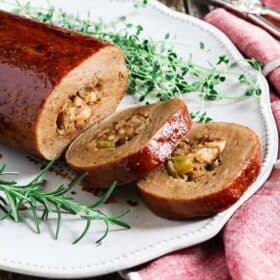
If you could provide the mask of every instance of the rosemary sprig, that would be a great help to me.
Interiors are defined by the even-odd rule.
[[[149,103],[160,101],[164,101],[174,97],[188,94],[192,92],[197,92],[201,98],[201,107],[200,111],[192,114],[198,120],[204,121],[212,119],[207,116],[204,104],[204,100],[221,100],[225,99],[238,100],[242,100],[250,95],[261,96],[261,90],[258,84],[258,79],[253,80],[243,73],[242,80],[239,73],[234,73],[232,69],[242,62],[231,61],[226,55],[221,55],[216,63],[209,63],[209,67],[203,67],[192,62],[192,59],[186,60],[179,56],[175,50],[168,34],[160,41],[158,42],[142,37],[143,26],[139,25],[136,26],[128,22],[125,17],[121,17],[110,24],[105,24],[100,20],[95,22],[90,19],[90,14],[85,18],[66,13],[66,12],[51,5],[46,9],[34,7],[28,2],[22,5],[19,0],[0,0],[0,2],[10,3],[16,13],[21,14],[40,21],[50,23],[89,35],[101,40],[110,42],[115,44],[121,48],[125,56],[129,71],[129,84],[128,93],[136,96],[140,102]],[[237,83],[246,85],[247,88],[242,96],[225,96],[219,89],[219,85],[223,84],[229,76],[234,77]],[[253,59],[248,61],[255,69],[261,65]],[[200,42],[198,47],[203,51],[207,51],[204,43]],[[148,1],[144,0],[140,6],[146,5]]]
[[[100,199],[92,205],[89,206],[75,202],[71,196],[66,194],[82,182],[86,174],[81,176],[68,186],[61,185],[51,192],[44,192],[44,187],[45,183],[43,177],[55,162],[51,161],[35,178],[25,185],[20,185],[15,181],[9,181],[1,178],[5,175],[17,174],[5,172],[6,167],[4,164],[0,169],[0,209],[3,213],[1,220],[9,218],[18,223],[23,220],[22,211],[29,210],[32,215],[36,231],[36,233],[40,233],[40,224],[43,220],[47,220],[50,213],[55,213],[57,216],[55,239],[58,239],[61,226],[62,215],[69,214],[79,216],[81,220],[85,220],[85,227],[73,244],[78,243],[88,232],[93,222],[99,220],[104,222],[105,227],[104,234],[97,241],[98,244],[109,234],[110,225],[116,225],[126,229],[131,227],[120,219],[129,213],[129,210],[118,216],[113,216],[107,215],[98,209],[97,208],[108,199],[116,187],[116,183],[113,183],[106,193],[100,197]]]

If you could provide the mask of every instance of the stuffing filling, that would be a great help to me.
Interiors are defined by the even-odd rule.
[[[98,149],[102,149],[115,148],[124,144],[131,140],[141,132],[144,128],[146,124],[148,118],[148,114],[139,112],[133,115],[120,120],[115,122],[109,127],[105,129],[100,133],[97,136],[90,144],[92,146]]]
[[[79,90],[76,94],[67,99],[65,103],[59,113],[57,119],[56,123],[57,127],[57,133],[60,135],[68,135],[72,133],[85,127],[91,118],[93,114],[94,106],[100,102],[102,95],[101,87],[100,83],[97,79],[88,84],[83,88]]]
[[[205,139],[200,139],[194,142],[190,142],[189,140],[185,140],[180,143],[173,153],[171,158],[166,162],[165,167],[169,175],[175,178],[182,178],[188,181],[192,181],[208,172],[213,170],[221,164],[220,156],[224,149],[227,141],[220,139],[213,140]]]

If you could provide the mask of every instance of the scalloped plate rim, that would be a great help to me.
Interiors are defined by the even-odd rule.
[[[0,268],[4,270],[14,271],[14,272],[37,276],[53,278],[82,278],[101,275],[129,268],[151,260],[167,253],[192,245],[198,244],[211,238],[217,234],[239,206],[251,196],[259,187],[253,189],[249,189],[245,194],[231,209],[231,211],[226,211],[213,217],[209,223],[197,232],[189,232],[168,240],[161,240],[156,245],[123,255],[117,259],[111,260],[105,263],[99,263],[83,266],[72,267],[46,266],[37,264],[25,263],[19,262],[16,258],[12,260],[8,260],[0,255]],[[270,106],[269,91],[268,82],[262,77],[262,84],[265,89],[265,93],[261,99],[260,110],[265,118],[266,124],[270,124],[270,132],[275,141],[271,143],[269,161],[263,167],[262,173],[254,185],[262,185],[266,180],[271,172],[273,165],[277,158],[278,144],[278,136],[276,124]],[[194,24],[202,27],[212,33],[213,37],[221,42],[231,55],[237,58],[241,57],[240,53],[226,36],[219,30],[205,22],[187,15],[172,10],[155,0],[150,0],[149,5],[161,12],[176,19],[184,21],[187,24]],[[136,2],[133,0],[109,0],[112,2]],[[161,243],[172,243],[164,247]],[[189,237],[195,233],[195,238]]]

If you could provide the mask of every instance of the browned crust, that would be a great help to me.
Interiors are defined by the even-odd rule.
[[[110,45],[79,33],[33,21],[23,17],[13,15],[4,11],[0,11],[0,122],[0,142],[42,156],[38,145],[37,124],[39,116],[49,95],[66,75],[77,66],[91,56]]]
[[[177,220],[201,217],[213,215],[226,209],[236,202],[247,189],[255,180],[260,170],[261,162],[260,142],[258,140],[254,148],[251,158],[244,162],[243,167],[239,174],[231,180],[231,182],[220,191],[206,196],[202,196],[193,200],[179,199],[169,199],[157,196],[146,191],[138,185],[138,190],[144,201],[153,212],[159,216],[169,219],[173,219]]]
[[[126,184],[145,176],[166,160],[170,155],[180,140],[188,133],[191,128],[192,122],[187,108],[184,102],[181,100],[179,110],[174,114],[170,118],[158,131],[155,135],[154,135],[135,153],[128,155],[128,156],[103,165],[79,169],[71,163],[71,160],[66,158],[69,165],[75,170],[86,172],[89,174],[86,179],[93,187],[100,188],[108,188],[112,182],[116,181],[120,185]]]

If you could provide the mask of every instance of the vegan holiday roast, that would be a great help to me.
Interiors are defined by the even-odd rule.
[[[7,216],[19,221],[21,205],[36,200],[35,205],[31,205],[36,225],[39,233],[36,203],[41,203],[45,210],[43,217],[61,208],[68,213],[82,214],[81,219],[88,219],[86,227],[76,242],[84,236],[90,226],[91,219],[99,219],[106,223],[106,231],[101,240],[107,235],[110,222],[125,228],[130,226],[120,220],[123,216],[107,216],[95,208],[106,201],[116,186],[136,182],[140,194],[149,208],[159,216],[171,219],[185,219],[212,215],[227,208],[237,201],[243,193],[256,178],[260,169],[260,143],[257,135],[250,129],[241,125],[226,123],[209,123],[212,119],[204,112],[190,113],[184,101],[178,97],[181,89],[184,93],[202,91],[201,99],[204,108],[204,99],[213,100],[226,98],[240,100],[252,95],[261,96],[261,91],[257,84],[242,73],[238,79],[238,83],[249,86],[243,96],[232,97],[221,95],[214,87],[226,80],[221,71],[211,67],[205,79],[188,84],[183,77],[189,72],[197,78],[203,77],[208,69],[189,63],[176,70],[183,63],[173,51],[167,50],[168,56],[166,61],[152,61],[163,57],[156,55],[154,46],[145,40],[142,51],[147,52],[144,60],[128,59],[131,54],[124,44],[122,49],[109,42],[104,42],[83,34],[0,11],[0,143],[17,148],[48,160],[58,157],[65,159],[70,168],[81,173],[86,173],[87,191],[96,188],[109,189],[93,206],[85,206],[74,201],[66,195],[85,175],[66,188],[61,186],[51,194],[43,192],[44,184],[42,177],[54,162],[52,162],[32,181],[20,189],[16,182],[4,181],[0,190],[6,193],[13,209],[11,216],[9,203],[0,195],[0,206]],[[149,103],[149,95],[155,88],[164,84],[162,92],[152,104],[139,105],[115,112],[126,91],[145,89],[139,100]],[[167,63],[169,74],[161,73],[160,81],[156,85],[150,82],[140,84],[148,78],[149,72],[141,70],[143,61],[150,60],[158,66],[153,68],[152,74]],[[137,43],[134,47],[138,52],[140,44],[138,35],[141,29],[138,25],[135,37],[116,37],[118,42]],[[216,65],[224,64],[230,68],[227,56],[220,56]],[[256,69],[260,67],[256,61],[249,60],[250,64]],[[174,86],[170,93],[166,91],[165,85]],[[5,166],[2,166],[0,175],[5,175]],[[57,237],[59,231],[60,217],[57,226]],[[54,203],[56,208],[49,207],[49,203]],[[200,49],[205,48],[204,44],[200,43]],[[206,123],[192,123],[192,120]],[[23,193],[26,200],[22,202]],[[109,38],[107,32],[104,38]],[[171,77],[175,73],[175,80]]]
[[[74,138],[96,121],[115,111],[127,88],[128,76],[127,70],[122,52],[115,46],[78,33],[34,21],[5,12],[0,10],[0,142],[32,153],[49,160],[61,154]]]

